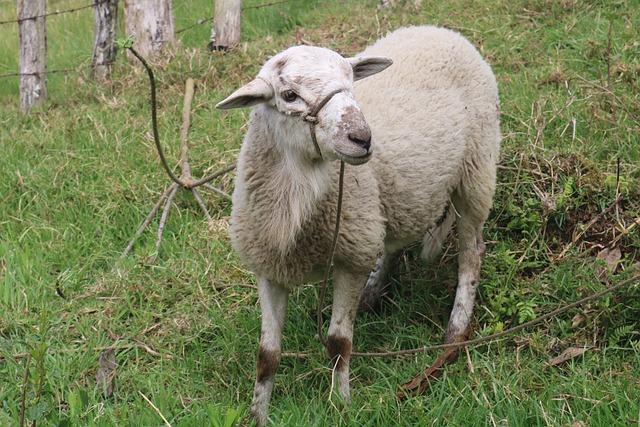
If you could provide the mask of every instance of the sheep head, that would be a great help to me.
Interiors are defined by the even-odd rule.
[[[377,73],[391,65],[392,60],[382,57],[346,58],[328,49],[306,46],[296,46],[288,49],[267,61],[256,78],[236,91],[216,106],[221,109],[231,109],[258,106],[272,119],[280,122],[275,128],[280,132],[286,132],[279,139],[290,148],[311,157],[320,156],[329,160],[340,159],[350,164],[361,164],[368,161],[373,151],[370,129],[354,97],[353,82]],[[316,151],[311,140],[314,132],[317,143]],[[308,123],[312,123],[310,132]]]

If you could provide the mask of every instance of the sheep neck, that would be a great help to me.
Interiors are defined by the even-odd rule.
[[[270,159],[262,164],[272,164],[263,171],[268,175],[264,189],[272,194],[272,202],[265,216],[268,220],[263,229],[267,240],[283,255],[288,255],[296,245],[298,238],[304,227],[318,211],[318,203],[325,197],[333,179],[330,173],[331,169],[330,162],[317,158],[314,153],[308,126],[297,117],[284,117],[280,116],[280,123],[271,129],[270,141],[273,149],[269,151]]]
[[[292,248],[296,246],[299,234],[303,231],[305,224],[309,222],[318,211],[318,203],[326,193],[330,179],[327,165],[323,162],[316,165],[302,164],[290,155],[285,155],[281,160],[281,165],[272,178],[271,188],[275,193],[275,198],[270,220],[270,232],[278,250],[283,254],[288,254]]]

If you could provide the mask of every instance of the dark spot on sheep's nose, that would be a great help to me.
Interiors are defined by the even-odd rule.
[[[371,145],[371,133],[365,130],[358,132],[350,132],[348,136],[349,140],[368,151]]]

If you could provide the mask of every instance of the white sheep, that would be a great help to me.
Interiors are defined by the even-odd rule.
[[[297,284],[316,281],[322,276],[334,230],[338,189],[338,158],[349,164],[345,171],[342,221],[333,265],[333,310],[327,338],[329,356],[334,359],[338,388],[345,401],[349,403],[349,365],[355,316],[366,282],[368,294],[374,294],[390,255],[423,238],[425,258],[436,254],[455,220],[459,238],[459,281],[445,341],[453,342],[467,337],[484,251],[482,229],[492,204],[500,142],[498,90],[492,70],[468,41],[454,31],[433,27],[410,27],[394,31],[354,58],[345,58],[328,49],[305,46],[292,47],[268,60],[256,78],[216,105],[222,109],[254,106],[239,157],[231,220],[230,232],[235,250],[257,275],[262,327],[251,416],[261,425],[266,423],[274,376],[280,361],[282,333],[289,292]]]

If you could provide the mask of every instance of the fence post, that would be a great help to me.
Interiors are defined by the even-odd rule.
[[[107,80],[111,73],[112,65],[116,58],[117,49],[116,42],[116,31],[118,4],[118,0],[104,0],[95,2],[94,9],[95,33],[92,57],[91,74],[92,78],[99,80]]]
[[[225,50],[236,47],[240,44],[241,38],[241,18],[242,0],[214,0],[214,32],[210,46],[210,50]]]
[[[46,33],[45,0],[17,0],[17,11],[19,39],[20,104],[22,111],[26,113],[36,104],[45,102],[47,98],[46,83],[46,68],[47,46]]]
[[[174,20],[172,10],[172,0],[124,0],[124,5],[125,31],[128,36],[131,35],[135,37],[134,46],[137,52],[143,57],[148,58],[159,55],[168,44],[172,44],[175,40]]]

